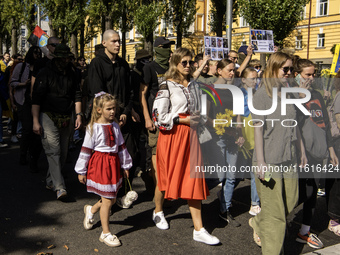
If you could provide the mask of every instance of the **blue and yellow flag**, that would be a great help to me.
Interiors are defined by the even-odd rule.
[[[340,68],[340,44],[337,44],[335,48],[335,51],[331,67],[331,75],[336,75]]]

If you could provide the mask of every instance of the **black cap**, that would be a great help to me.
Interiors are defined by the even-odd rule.
[[[144,49],[140,49],[142,50],[138,50],[136,53],[136,55],[135,59],[137,60],[145,58],[151,58],[151,57],[148,51]]]
[[[238,53],[245,53],[243,54],[247,55],[247,50],[248,46],[247,45],[243,45],[239,48]]]
[[[164,45],[171,44],[169,45],[175,44],[175,41],[171,41],[167,39],[164,37],[160,37],[156,38],[156,39],[154,43],[154,47],[159,47],[160,45]]]
[[[59,44],[55,47],[55,50],[53,54],[51,54],[53,57],[58,58],[63,58],[72,57],[74,56],[72,52],[71,54],[70,48],[65,44],[61,44],[63,43]]]

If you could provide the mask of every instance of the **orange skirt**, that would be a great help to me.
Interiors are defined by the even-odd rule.
[[[188,200],[205,200],[209,194],[209,192],[204,177],[204,173],[195,172],[197,166],[202,166],[203,162],[199,143],[196,131],[195,131],[186,125],[174,125],[172,129],[168,131],[160,130],[160,131],[157,143],[157,151],[156,155],[157,161],[158,186],[160,191],[165,191],[165,199],[176,199],[180,198]]]

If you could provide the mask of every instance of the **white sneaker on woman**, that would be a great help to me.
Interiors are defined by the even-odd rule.
[[[193,239],[196,241],[204,243],[210,245],[216,245],[220,243],[220,240],[216,237],[208,233],[205,229],[206,228],[201,228],[200,231],[193,230]]]
[[[164,215],[163,211],[157,213],[156,214],[154,210],[153,213],[153,220],[157,227],[160,229],[164,230],[169,229],[169,226],[164,216]]]

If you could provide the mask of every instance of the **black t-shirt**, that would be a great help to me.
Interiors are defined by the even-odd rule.
[[[50,61],[50,58],[49,60],[46,56],[42,58],[37,60],[34,65],[33,71],[32,74],[33,77],[37,77],[38,74],[40,70],[46,67],[47,63],[51,62]]]
[[[163,82],[164,78],[164,74],[165,74],[167,70],[163,68],[158,64],[154,61],[150,62],[150,63],[145,65],[143,69],[143,80],[146,85],[148,85],[148,88],[146,97],[148,105],[149,114],[151,115],[154,100],[158,91],[159,85]]]

